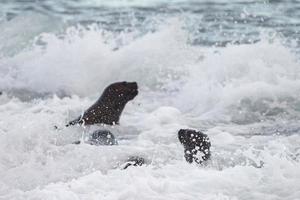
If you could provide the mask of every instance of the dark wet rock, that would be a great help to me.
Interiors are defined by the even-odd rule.
[[[97,130],[95,131],[94,131],[88,141],[84,142],[92,145],[103,146],[117,145],[118,143],[115,137],[110,131],[106,130]],[[80,141],[76,141],[72,143],[75,144],[79,144],[82,142]]]
[[[117,145],[118,143],[115,137],[110,131],[106,130],[97,130],[93,132],[90,140],[89,141],[90,144],[95,145]]]

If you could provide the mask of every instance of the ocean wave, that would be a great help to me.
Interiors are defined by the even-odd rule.
[[[0,80],[1,90],[12,96],[17,96],[29,99],[44,95],[55,94],[62,96],[78,95],[83,96],[94,96],[99,95],[105,86],[112,82],[121,80],[138,81],[143,94],[151,99],[156,99],[160,98],[159,102],[177,107],[184,113],[189,113],[202,119],[212,118],[220,120],[228,121],[227,115],[229,112],[230,120],[237,123],[253,123],[261,120],[289,116],[297,117],[299,110],[300,79],[297,58],[289,48],[281,44],[280,39],[274,39],[262,38],[260,42],[246,45],[228,45],[223,48],[213,47],[209,48],[188,44],[189,37],[187,32],[181,28],[181,22],[175,19],[155,32],[142,35],[131,33],[116,35],[93,26],[88,28],[80,27],[71,27],[63,34],[44,33],[35,39],[35,44],[30,48],[10,57],[5,57],[0,60]],[[151,92],[152,97],[146,95]]]

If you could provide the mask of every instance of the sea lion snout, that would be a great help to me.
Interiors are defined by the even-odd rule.
[[[137,90],[138,88],[137,82],[125,82],[125,84],[129,85],[127,86],[133,89]]]
[[[126,82],[127,86],[129,89],[129,93],[133,95],[133,99],[138,93],[138,86],[137,82]]]
[[[180,129],[178,132],[178,138],[180,142],[184,147],[184,156],[187,162],[191,163],[194,161],[199,164],[206,160],[210,159],[210,148],[211,144],[207,135],[199,131],[197,131],[189,129]]]
[[[135,98],[138,94],[138,86],[137,82],[118,82],[120,83],[116,83],[112,86],[114,90],[114,92],[116,92],[120,98],[123,98],[127,100],[125,101],[129,101]]]

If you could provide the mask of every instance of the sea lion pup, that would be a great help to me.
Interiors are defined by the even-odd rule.
[[[102,146],[109,145],[107,146],[113,145],[117,145],[118,143],[114,136],[110,131],[106,130],[97,130],[93,132],[88,141],[84,142],[91,145]],[[82,142],[80,141],[76,141],[72,143],[75,144],[79,144]]]
[[[90,107],[85,111],[83,115],[74,120],[69,122],[66,126],[74,125],[77,124],[84,125],[103,124],[114,125],[119,123],[120,116],[126,104],[135,97],[138,93],[138,86],[136,82],[117,82],[108,86],[104,91],[100,98]]]
[[[199,131],[197,131],[189,129],[180,129],[178,133],[178,138],[180,142],[184,147],[184,156],[187,162],[191,163],[194,161],[199,164],[200,164],[204,161],[208,160],[210,157],[210,148],[211,144],[207,135]]]

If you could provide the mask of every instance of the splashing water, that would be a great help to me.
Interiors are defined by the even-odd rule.
[[[0,35],[0,128],[0,199],[296,199],[300,199],[300,135],[300,72],[297,49],[297,34],[294,30],[299,13],[291,9],[299,3],[276,4],[247,1],[227,3],[222,1],[197,3],[181,1],[171,4],[165,1],[143,2],[132,1],[119,4],[119,1],[100,3],[96,1],[57,3],[50,1],[21,4],[13,1],[2,6],[0,26],[4,30]],[[122,115],[119,126],[107,127],[118,139],[119,146],[72,145],[74,141],[87,137],[96,127],[85,128],[74,127],[57,131],[53,129],[54,125],[62,126],[92,104],[108,84],[120,80],[137,81],[139,85],[139,95],[127,105]],[[205,132],[210,138],[212,145],[212,159],[203,166],[191,165],[185,162],[182,147],[177,138],[177,131],[182,128],[194,128]],[[148,165],[120,170],[119,166],[130,156],[142,156]],[[19,12],[14,8],[24,9],[27,13]],[[287,24],[284,33],[281,28],[283,23]],[[277,15],[283,11],[285,18]],[[29,26],[22,34],[25,24]],[[262,29],[254,31],[256,25]],[[288,15],[292,10],[295,17]]]

